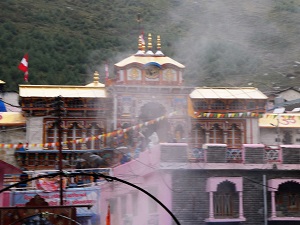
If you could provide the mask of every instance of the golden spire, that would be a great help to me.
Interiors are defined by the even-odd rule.
[[[139,36],[138,45],[138,50],[142,51],[143,50],[143,46],[142,39],[141,35]]]
[[[164,55],[161,50],[161,42],[160,35],[157,35],[157,50],[155,54],[157,56],[164,56]]]
[[[138,50],[136,54],[134,55],[144,55],[145,51],[145,44],[143,36],[143,34],[141,34],[140,36],[139,34],[138,45]]]
[[[150,32],[148,35],[148,50],[152,50],[152,36]]]
[[[157,50],[160,51],[161,49],[161,44],[160,35],[157,35]]]
[[[148,49],[146,53],[146,55],[154,55],[154,53],[152,51],[152,37],[150,32],[148,35]]]
[[[94,74],[94,85],[96,86],[99,82],[99,75],[98,71],[95,71]]]

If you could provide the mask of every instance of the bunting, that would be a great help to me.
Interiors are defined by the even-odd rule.
[[[190,116],[194,118],[236,118],[247,117],[258,118],[262,118],[264,114],[262,113],[247,112],[239,113],[208,113],[202,112],[204,113],[195,113],[191,114],[189,113]]]
[[[79,144],[77,143],[82,143],[87,140],[97,139],[101,139],[105,137],[113,137],[118,135],[122,135],[132,130],[136,131],[141,129],[144,126],[148,126],[149,124],[153,124],[158,122],[168,117],[170,117],[176,115],[176,112],[173,112],[167,115],[163,116],[162,116],[147,122],[130,127],[129,127],[125,129],[114,131],[96,136],[67,141],[61,143],[62,145],[70,143],[74,143]],[[57,146],[59,145],[59,142],[55,142],[57,143],[53,143],[37,144],[36,143],[30,144],[26,144],[26,147],[29,148],[34,147],[45,148]],[[4,148],[6,149],[13,148],[17,148],[19,144],[8,144],[0,143],[0,148]]]

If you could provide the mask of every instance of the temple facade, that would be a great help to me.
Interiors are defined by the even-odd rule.
[[[60,85],[19,85],[20,104],[26,127],[24,143],[1,144],[2,148],[16,148],[15,156],[16,164],[21,168],[26,168],[31,176],[36,176],[35,171],[53,171],[58,169],[59,156],[62,152],[63,169],[71,171],[81,169],[94,171],[109,168],[105,173],[128,181],[139,186],[154,196],[171,211],[181,224],[187,225],[202,224],[262,224],[267,221],[271,224],[296,224],[300,222],[299,161],[298,155],[300,147],[293,143],[284,145],[274,135],[280,126],[271,126],[270,118],[277,121],[275,117],[265,115],[267,97],[255,87],[192,87],[184,85],[184,65],[164,55],[161,46],[160,35],[153,40],[149,33],[146,44],[141,35],[138,41],[138,49],[136,53],[114,64],[114,78],[108,78],[103,85],[99,80],[99,73],[95,71],[92,83],[82,86]],[[111,224],[134,224],[168,225],[175,224],[174,218],[156,202],[136,189],[117,182],[98,181],[93,177],[86,179],[68,179],[65,184],[66,191],[71,191],[73,196],[75,192],[95,188],[93,198],[99,200],[96,211],[98,222],[92,219],[90,213],[83,222],[95,225],[105,224],[105,217],[110,206]],[[37,183],[31,183],[25,188],[28,193],[37,187]],[[297,142],[296,131],[293,141]],[[273,132],[267,132],[270,127]]]

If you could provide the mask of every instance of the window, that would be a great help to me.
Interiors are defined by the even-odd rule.
[[[209,143],[220,143],[218,144],[224,143],[223,136],[223,130],[221,129],[220,128],[218,124],[217,123],[213,125],[212,129],[210,129],[209,134]]]
[[[103,134],[103,129],[98,127],[97,124],[92,124],[87,130],[87,137],[96,137],[102,134]],[[102,140],[92,138],[92,140],[88,141],[87,144],[87,148],[90,149],[99,149],[101,148]]]
[[[215,101],[213,104],[212,102],[211,109],[219,109],[217,110],[221,109],[225,109],[225,105],[224,102],[223,102],[219,100]]]
[[[287,182],[280,185],[277,192],[276,193],[276,210],[281,212],[285,214],[285,213],[290,212],[299,212],[300,210],[300,184],[290,181],[291,182]],[[286,216],[288,215],[283,215]]]
[[[195,124],[193,127],[192,133],[192,137],[190,138],[192,138],[191,143],[192,141],[191,145],[194,147],[201,147],[205,142],[205,131],[201,126],[200,124]]]
[[[211,205],[207,206],[209,210],[209,217],[204,221],[209,222],[230,222],[228,221],[240,222],[245,221],[243,206],[243,200],[242,196],[243,188],[243,177],[211,177],[207,179],[206,193],[207,191],[209,195],[209,201]]]
[[[234,200],[235,189],[235,185],[229,182],[225,181],[218,185],[217,192],[214,193],[214,211],[215,217],[223,218],[226,217],[231,217],[233,216]]]
[[[251,110],[251,111],[256,109],[256,106],[255,102],[248,102],[247,106],[247,110]]]
[[[78,99],[74,99],[70,101],[69,100],[67,107],[70,108],[82,108],[83,107],[83,103],[82,100]]]
[[[229,109],[236,110],[242,110],[244,107],[242,103],[242,102],[235,100],[230,104]]]
[[[214,206],[215,216],[218,217],[223,217],[232,216],[232,204],[233,206],[232,199],[232,195],[229,193],[216,193],[215,196],[214,200],[215,204]]]
[[[194,108],[195,110],[208,109],[208,104],[204,101],[196,101],[194,104]]]
[[[227,143],[229,147],[234,148],[239,148],[241,146],[242,142],[242,138],[241,131],[237,126],[236,124],[233,124],[229,130],[228,131]]]
[[[80,150],[81,148],[80,143],[75,143],[74,140],[81,139],[82,137],[82,130],[78,125],[77,123],[73,123],[73,125],[68,129],[67,134],[68,148],[71,150]]]
[[[56,124],[54,122],[53,124],[49,126],[46,132],[46,143],[56,143],[58,140],[58,128]],[[51,149],[56,149],[54,146],[54,148],[49,146],[48,148]]]
[[[37,100],[37,101],[33,103],[33,108],[46,108],[46,106],[45,102],[41,99]]]

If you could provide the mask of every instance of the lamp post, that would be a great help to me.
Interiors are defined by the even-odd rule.
[[[60,205],[63,205],[63,176],[62,171],[63,167],[62,162],[63,155],[62,154],[62,125],[61,127],[62,119],[61,117],[62,115],[64,101],[63,103],[61,96],[59,96],[55,98],[55,112],[57,117],[56,122],[58,129],[58,141],[59,159],[59,164],[60,182]]]

